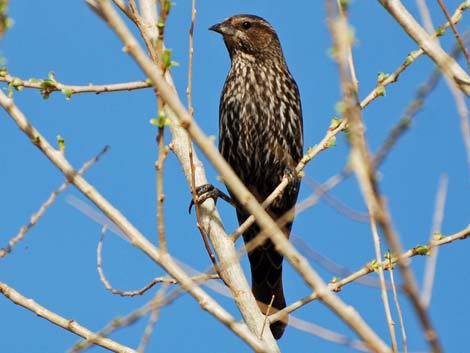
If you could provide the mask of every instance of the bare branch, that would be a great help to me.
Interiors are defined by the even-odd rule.
[[[21,228],[18,234],[11,239],[8,243],[7,247],[0,249],[0,258],[2,258],[12,251],[13,247],[19,242],[23,239],[26,234],[39,220],[45,213],[48,208],[54,203],[59,194],[63,192],[69,186],[70,182],[67,180],[57,189],[51,193],[51,194],[44,204],[42,204],[40,208],[36,213],[32,215],[29,223]],[[99,154],[92,159],[85,163],[82,167],[78,172],[79,175],[83,175],[94,163],[98,162],[101,157],[109,150],[109,146],[105,146]]]
[[[450,15],[447,9],[447,8],[442,0],[438,0],[438,3],[442,10],[446,18],[449,22],[452,30],[461,50],[463,53],[466,59],[469,70],[470,68],[470,56],[466,47],[456,27],[452,22],[450,18]],[[467,6],[468,8],[468,4],[464,4],[460,6]]]
[[[345,116],[350,128],[351,154],[351,162],[356,175],[364,198],[370,213],[382,230],[393,252],[400,255],[403,251],[399,238],[392,226],[391,218],[385,205],[377,183],[375,167],[371,158],[364,134],[364,129],[357,92],[348,72],[347,47],[351,44],[340,33],[348,33],[348,25],[344,20],[338,19],[334,24],[333,34],[341,80],[343,99],[345,106]],[[442,352],[436,332],[433,327],[428,314],[419,297],[414,275],[406,262],[399,257],[398,264],[404,280],[404,287],[419,317],[427,338],[435,353]]]
[[[444,215],[446,196],[447,198],[447,188],[448,182],[447,175],[443,174],[440,179],[435,203],[435,208],[433,220],[433,224],[431,233],[430,242],[434,241],[437,234],[440,234]],[[433,252],[431,253],[426,265],[424,273],[424,282],[421,297],[425,307],[429,307],[430,301],[431,301],[434,278],[437,262],[438,248],[435,248]]]
[[[28,80],[23,80],[13,76],[5,72],[0,72],[0,82],[5,82],[12,86],[13,88],[18,89],[22,87],[36,89],[43,91],[48,94],[55,92],[61,92],[65,94],[69,97],[74,94],[85,93],[93,93],[97,94],[109,92],[126,91],[148,88],[153,86],[147,81],[135,81],[122,83],[98,85],[91,84],[87,85],[69,85],[54,81],[55,82],[48,81],[47,85],[45,84],[45,80],[36,80],[32,79]]]
[[[336,280],[328,284],[329,290],[336,292],[340,291],[344,286],[355,282],[359,279],[375,271],[376,268],[381,267],[385,270],[390,270],[395,266],[399,259],[403,261],[412,257],[425,255],[432,249],[446,245],[458,240],[464,240],[470,237],[470,226],[461,231],[452,235],[443,237],[439,240],[435,240],[425,245],[418,245],[417,247],[410,249],[398,257],[394,256],[379,263],[377,263],[373,260],[357,271],[342,279]],[[312,292],[311,294],[291,304],[284,309],[270,316],[270,321],[273,322],[278,320],[287,314],[292,312],[311,302],[319,299],[317,292]],[[373,266],[371,265],[373,261]]]
[[[454,82],[457,87],[468,96],[470,96],[470,78],[467,74],[454,59],[449,56],[426,32],[418,23],[402,4],[399,0],[378,0],[384,7],[395,19],[406,32],[425,52],[440,68],[446,76]],[[467,6],[466,3],[460,6]]]
[[[29,310],[37,315],[62,328],[88,340],[92,343],[115,352],[124,353],[137,353],[135,350],[120,344],[110,339],[106,338],[94,333],[74,320],[72,319],[67,319],[53,312],[37,303],[33,300],[24,296],[3,282],[0,282],[0,292],[14,303],[23,307]]]
[[[88,198],[124,232],[134,246],[138,247],[153,260],[160,265],[173,277],[178,280],[182,287],[190,293],[200,304],[202,308],[212,314],[222,323],[228,327],[246,341],[253,348],[264,352],[268,351],[264,344],[252,333],[251,333],[246,325],[237,321],[212,298],[195,283],[191,279],[174,261],[168,254],[163,253],[150,242],[115,208],[100,194],[81,176],[73,168],[60,151],[55,150],[49,143],[31,124],[16,106],[13,101],[0,90],[0,103],[17,125],[28,137],[31,142],[36,145],[67,178],[70,182]]]

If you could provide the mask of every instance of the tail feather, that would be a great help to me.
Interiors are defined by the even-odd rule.
[[[252,285],[252,291],[263,315],[267,313],[269,308],[269,315],[286,307],[286,301],[284,296],[282,276],[282,267],[283,257],[277,252],[273,243],[269,239],[265,243],[252,250],[248,255],[251,269]],[[270,326],[273,335],[277,340],[282,336],[287,325],[288,317],[287,315]],[[258,226],[253,226],[244,234],[245,242],[248,242],[256,236],[259,232]],[[271,308],[268,306],[272,302]]]

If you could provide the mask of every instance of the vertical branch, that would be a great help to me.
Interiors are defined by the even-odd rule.
[[[412,303],[417,313],[423,327],[425,335],[435,353],[442,352],[438,338],[425,307],[419,297],[416,282],[407,262],[400,256],[403,252],[400,241],[392,226],[391,219],[381,195],[377,181],[375,168],[369,152],[365,138],[360,106],[355,87],[348,73],[347,48],[348,44],[340,34],[348,31],[344,23],[342,27],[333,31],[333,36],[338,57],[337,58],[340,74],[345,107],[345,117],[349,124],[351,147],[351,162],[356,175],[364,198],[371,215],[382,230],[392,250],[398,257],[398,263],[404,282],[404,288]],[[398,1],[391,1],[381,0],[382,3],[387,5],[400,3]],[[341,20],[336,23],[341,24]]]
[[[388,267],[390,276],[390,280],[392,288],[393,296],[398,315],[400,324],[402,338],[403,352],[404,353],[408,353],[408,348],[406,331],[403,316],[402,310],[399,301],[398,295],[394,278],[392,258],[391,254],[390,254],[388,263]]]
[[[189,114],[192,116],[194,115],[194,110],[192,104],[192,85],[193,67],[194,45],[194,34],[195,20],[197,11],[196,10],[196,0],[192,0],[191,19],[191,23],[189,31],[189,51],[188,74],[188,84],[186,92],[187,93],[188,109]]]
[[[436,197],[433,223],[430,240],[431,245],[438,237],[440,233],[444,215],[445,204],[447,193],[448,180],[447,175],[443,174],[439,181],[439,185]],[[424,273],[424,280],[421,298],[425,307],[430,305],[437,261],[438,247],[434,247],[427,262]]]
[[[392,345],[392,350],[394,353],[398,352],[397,340],[396,335],[394,324],[391,312],[390,307],[387,289],[384,276],[384,271],[383,266],[378,266],[378,271],[380,282],[381,295],[383,303],[388,327]],[[379,237],[375,220],[369,209],[371,228],[373,237],[375,252],[376,260],[379,265],[382,260],[382,256]]]
[[[196,15],[196,1],[192,0],[191,15],[191,24],[189,30],[189,44],[188,77],[188,83],[186,92],[187,94],[188,112],[192,119],[194,115],[194,110],[192,104],[192,79],[193,69],[194,39],[193,35],[194,31]],[[227,285],[227,283],[222,275],[220,267],[210,245],[208,236],[202,224],[201,217],[201,211],[199,203],[194,202],[197,222],[197,227],[202,237],[204,245],[215,270],[224,283]],[[197,201],[196,180],[196,175],[194,160],[194,152],[191,138],[188,134],[187,139],[189,155],[190,173],[190,184],[193,201]]]
[[[352,53],[352,31],[348,24],[342,4],[339,0],[337,3],[338,12],[338,16],[335,20],[332,9],[330,12],[330,24],[335,43],[336,52],[341,70],[344,100],[349,100],[347,109],[353,109],[360,113],[361,108],[358,97],[358,89],[357,80],[355,74],[354,63]],[[378,273],[380,281],[381,295],[392,345],[392,352],[398,352],[395,330],[390,308],[386,285],[382,266],[378,266]],[[374,245],[376,259],[377,263],[381,263],[382,259],[380,240],[377,230],[376,222],[373,216],[373,211],[370,207],[370,203],[367,203]],[[348,120],[349,116],[345,115]],[[346,72],[349,71],[349,76]]]
[[[352,81],[355,86],[356,91],[360,90],[359,89],[359,82],[356,75],[355,69],[352,52],[352,45],[350,45],[347,50],[349,68]],[[339,15],[344,18],[347,19],[348,11],[347,13],[348,7],[348,3],[341,0],[337,0],[337,4]]]
[[[165,198],[163,186],[163,175],[164,163],[166,158],[168,154],[168,149],[165,145],[164,140],[164,124],[160,124],[158,128],[157,142],[158,146],[158,160],[156,164],[157,178],[156,177],[157,183],[156,187],[157,193],[157,226],[159,243],[160,247],[163,252],[167,252],[167,247],[165,234],[164,211],[164,200]]]

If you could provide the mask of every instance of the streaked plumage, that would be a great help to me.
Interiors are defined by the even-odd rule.
[[[295,81],[287,67],[277,34],[269,23],[260,17],[249,15],[238,15],[229,18],[223,22],[209,28],[222,34],[231,59],[231,68],[224,85],[220,101],[219,118],[219,150],[240,178],[259,201],[263,201],[276,187],[286,174],[293,176],[283,195],[272,204],[268,210],[275,220],[279,218],[295,205],[301,181],[295,176],[294,169],[302,157],[303,141],[302,115],[299,92]],[[269,240],[249,253],[252,279],[252,290],[259,303],[269,304],[274,294],[273,308],[281,309],[286,306],[282,283],[282,257]],[[281,338],[286,325],[280,321],[270,326],[275,338]],[[246,243],[255,237],[261,230],[257,225],[253,225],[243,236]],[[240,224],[249,216],[243,210],[236,209]],[[285,236],[289,236],[292,223],[285,226]],[[264,313],[267,306],[260,305]]]

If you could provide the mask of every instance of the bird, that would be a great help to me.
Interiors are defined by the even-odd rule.
[[[219,109],[219,151],[237,175],[259,202],[264,201],[280,183],[285,175],[289,182],[282,195],[273,202],[267,210],[275,221],[295,206],[300,188],[300,178],[295,168],[303,156],[303,124],[301,102],[298,86],[287,66],[278,36],[269,22],[259,16],[242,14],[233,16],[208,28],[222,35],[231,60],[231,66],[221,94]],[[272,301],[271,313],[286,307],[282,277],[283,258],[269,238],[262,244],[248,252],[252,282],[252,291],[262,312],[266,314]],[[286,317],[270,325],[271,332],[276,339],[282,338],[288,318]],[[243,235],[245,245],[260,233],[260,228],[255,222]],[[240,225],[251,215],[238,205],[235,211]],[[282,227],[286,238],[290,235],[293,218]],[[236,199],[231,190],[227,188],[232,199]]]

